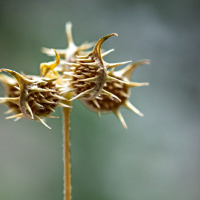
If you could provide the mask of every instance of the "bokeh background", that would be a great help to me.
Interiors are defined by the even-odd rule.
[[[71,119],[72,171],[73,200],[200,200],[200,195],[200,65],[200,36],[200,0],[194,0],[126,0],[120,1],[98,0],[76,0],[72,1],[62,0],[53,1],[35,0],[24,1],[20,0],[0,0],[0,68],[8,68],[28,74],[39,74],[39,64],[53,59],[41,54],[41,47],[66,48],[65,23],[70,20],[73,24],[73,34],[75,42],[78,46],[85,41],[96,41],[104,35],[115,32],[119,34],[119,37],[113,37],[103,44],[104,49],[116,48],[114,52],[104,59],[109,62],[132,60],[151,59],[151,66],[145,65],[138,68],[132,76],[132,81],[148,81],[151,86],[132,89],[131,102],[144,113],[145,117],[141,118],[127,110],[121,109],[128,126],[126,131],[114,115],[108,114],[98,118],[97,114],[88,110],[78,101],[74,101]],[[57,114],[61,118],[47,121],[53,130],[49,130],[39,123],[34,121],[22,120],[15,122],[11,120],[4,120],[6,107],[0,106],[0,200],[63,200],[62,128],[61,110],[57,108]],[[4,88],[0,85],[0,96],[4,95]]]

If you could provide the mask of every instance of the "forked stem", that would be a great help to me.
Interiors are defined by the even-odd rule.
[[[72,188],[71,183],[71,162],[70,145],[70,116],[71,108],[66,108],[65,106],[63,109],[62,107],[63,115],[63,151],[64,169],[64,200],[71,200],[71,192]],[[72,105],[71,101],[65,101],[64,103],[70,106]]]

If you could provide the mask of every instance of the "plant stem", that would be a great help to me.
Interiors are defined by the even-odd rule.
[[[64,169],[64,200],[71,200],[71,188],[72,190],[71,181],[71,163],[70,146],[70,116],[71,108],[62,108],[63,114],[63,151]],[[71,101],[65,101],[64,103],[70,106],[72,105]]]

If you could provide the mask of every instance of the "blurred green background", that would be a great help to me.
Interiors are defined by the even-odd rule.
[[[67,46],[65,34],[65,23],[70,20],[73,24],[73,34],[75,42],[78,46],[85,41],[96,41],[104,35],[115,32],[119,34],[119,37],[113,37],[103,44],[104,50],[115,48],[115,51],[104,59],[108,62],[115,62],[131,60],[151,59],[151,66],[145,65],[138,68],[132,76],[132,81],[150,82],[150,86],[132,89],[131,102],[146,115],[142,118],[127,110],[121,109],[128,126],[128,130],[124,129],[115,116],[110,114],[98,118],[97,114],[88,110],[78,101],[74,101],[71,120],[72,174],[73,200],[200,200],[200,194],[200,65],[200,36],[200,0],[194,0],[160,0],[126,0],[122,1],[90,0],[83,1],[79,0],[70,1],[64,0],[50,1],[36,0],[23,1],[17,0],[0,0],[0,68],[9,68],[29,74],[39,74],[39,64],[53,59],[41,54],[41,47],[65,48]],[[61,119],[48,120],[47,122],[53,129],[49,130],[36,121],[21,120],[17,122],[10,120],[4,120],[6,107],[0,105],[0,200],[63,200],[62,128],[61,109],[56,110]],[[0,96],[4,95],[4,88],[0,85]]]

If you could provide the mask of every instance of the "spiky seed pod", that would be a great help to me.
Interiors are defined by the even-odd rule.
[[[17,97],[10,97],[0,98],[1,101],[14,103],[15,104],[19,107],[21,112],[15,115],[8,117],[7,118],[7,119],[12,118],[20,119],[21,118],[26,118],[39,121],[47,127],[50,128],[43,120],[43,118],[57,118],[49,115],[54,111],[55,107],[59,106],[66,107],[70,107],[59,102],[62,100],[66,100],[64,97],[60,96],[60,90],[64,86],[58,86],[55,81],[57,80],[57,78],[53,79],[34,76],[32,76],[28,78],[14,71],[7,69],[1,69],[0,72],[4,71],[9,73],[14,76],[17,81],[19,85],[19,89],[20,95]]]
[[[87,50],[94,46],[94,43],[90,43],[86,42],[80,45],[81,46],[76,46],[73,40],[72,33],[72,26],[71,22],[67,22],[69,23],[66,23],[66,34],[68,46],[66,49],[56,49],[56,52],[57,50],[59,56],[65,60],[61,60],[61,66],[59,66],[55,69],[58,71],[62,72],[66,71],[70,71],[70,66],[63,61],[71,62],[75,62],[76,56],[76,55],[80,56],[81,55],[85,55],[89,52],[85,51]],[[42,52],[50,56],[54,56],[54,51],[53,53],[52,49],[46,48],[42,48]]]
[[[72,72],[64,72],[64,74],[72,76],[71,83],[71,89],[75,92],[76,96],[71,99],[72,100],[80,98],[84,98],[90,100],[94,99],[97,97],[101,97],[101,95],[105,95],[110,96],[120,101],[120,99],[115,95],[111,93],[104,89],[103,88],[105,83],[111,81],[124,82],[113,77],[108,75],[108,69],[127,63],[132,61],[117,63],[108,63],[103,60],[104,56],[111,52],[111,50],[102,54],[101,53],[101,47],[104,41],[111,37],[112,36],[117,36],[118,35],[114,33],[105,36],[99,39],[91,53],[85,56],[78,56],[76,63],[67,63],[71,66]]]
[[[123,124],[124,128],[127,128],[127,126],[124,119],[119,110],[120,107],[124,107],[127,108],[132,111],[141,116],[143,116],[143,114],[136,108],[132,105],[128,99],[130,95],[130,88],[132,87],[147,86],[148,84],[149,83],[144,83],[130,82],[131,73],[132,73],[135,68],[143,64],[150,64],[150,60],[142,60],[127,66],[121,70],[114,72],[114,68],[107,74],[112,77],[120,80],[124,82],[122,82],[114,81],[106,83],[103,88],[103,89],[116,96],[121,100],[120,102],[112,97],[107,96],[105,95],[101,95],[101,98],[97,98],[93,100],[88,100],[90,101],[83,99],[81,100],[85,106],[94,111],[98,112],[99,116],[102,113],[106,113],[113,112],[118,118],[121,122]]]
[[[6,97],[15,98],[20,96],[20,91],[18,82],[15,80],[17,79],[15,79],[3,74],[0,74],[0,81],[3,85],[5,90],[5,95]],[[0,103],[5,105],[8,106],[9,110],[8,111],[7,110],[5,114],[13,113],[16,114],[20,113],[21,111],[19,107],[19,106],[14,103],[3,100],[0,100]]]

